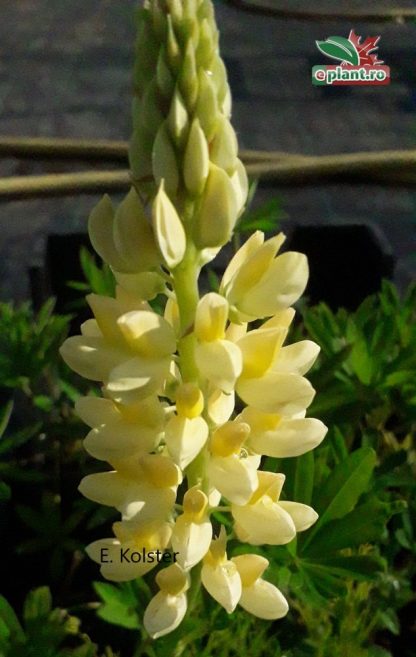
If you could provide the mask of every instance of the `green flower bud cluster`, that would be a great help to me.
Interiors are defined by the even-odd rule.
[[[130,163],[135,187],[142,194],[152,199],[163,181],[165,191],[175,206],[189,238],[198,249],[218,247],[228,242],[247,197],[247,178],[243,164],[238,158],[238,146],[236,136],[230,121],[231,97],[225,67],[219,53],[217,32],[211,0],[153,0],[140,11],[134,75],[133,132],[130,148]]]

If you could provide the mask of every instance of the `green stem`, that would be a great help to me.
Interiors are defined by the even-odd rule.
[[[178,347],[180,357],[182,378],[185,382],[198,381],[198,372],[195,361],[195,338],[193,334],[193,329],[195,318],[195,314],[199,299],[198,279],[199,273],[199,266],[197,262],[197,251],[193,245],[189,244],[184,258],[180,265],[173,271],[173,284],[179,309],[181,336]]]

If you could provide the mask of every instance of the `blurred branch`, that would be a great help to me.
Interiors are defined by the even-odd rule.
[[[65,159],[87,161],[102,161],[106,162],[117,161],[126,163],[128,154],[128,143],[123,141],[71,139],[20,137],[8,137],[0,136],[0,157],[16,157],[24,159]]]
[[[278,185],[288,185],[323,184],[328,182],[393,185],[407,185],[412,186],[416,184],[416,150],[363,152],[320,156],[308,156],[275,151],[241,151],[240,154],[246,165],[248,176],[271,182]],[[120,191],[126,190],[132,182],[128,170],[113,170],[111,171],[92,171],[32,176],[11,177],[0,179],[0,200],[47,197]],[[37,140],[36,148],[49,153],[54,152],[54,159],[59,158],[59,154],[64,152],[66,157],[81,157],[85,148],[89,154],[93,152],[105,161],[112,153],[119,153],[121,162],[127,162],[127,143],[116,141],[113,152],[110,147],[111,142],[79,142],[71,140],[58,140],[55,144],[49,139],[45,150],[42,140]],[[29,147],[27,143],[26,152],[29,158]],[[0,152],[4,140],[0,139]],[[107,145],[101,151],[103,143]],[[36,156],[32,149],[32,156]]]
[[[81,139],[30,137],[16,137],[0,136],[0,157],[12,157],[24,159],[39,159],[93,161],[104,162],[120,162],[126,164],[128,159],[128,141],[120,141]],[[286,157],[291,154],[286,153],[248,150],[241,150],[240,155],[244,161],[268,160],[272,157]]]
[[[131,183],[129,171],[125,170],[116,170],[114,171],[93,171],[59,174],[50,174],[35,176],[28,176],[0,178],[0,200],[17,200],[31,198],[77,195],[86,193],[93,194],[102,192],[121,191],[128,189]]]
[[[263,15],[279,19],[287,19],[320,22],[336,20],[354,21],[385,22],[395,22],[402,23],[407,20],[414,20],[416,17],[416,9],[410,8],[373,9],[353,10],[340,10],[328,12],[285,8],[266,3],[254,3],[243,0],[224,0],[226,4],[246,12]]]
[[[351,182],[351,178],[360,178],[361,182],[373,182],[377,180],[391,180],[393,185],[402,180],[404,184],[408,180],[412,185],[416,180],[416,150],[401,151],[362,152],[321,156],[305,156],[295,155],[286,157],[282,155],[278,156],[272,153],[273,157],[267,161],[250,163],[247,168],[249,175],[282,184],[300,184],[308,182],[316,182],[323,179],[339,179],[345,182]]]

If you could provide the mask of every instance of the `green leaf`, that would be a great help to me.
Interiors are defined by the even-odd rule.
[[[272,199],[261,206],[257,209],[249,212],[245,212],[238,223],[235,229],[236,233],[242,233],[253,232],[256,230],[261,230],[265,232],[276,231],[280,220],[282,220],[286,215],[282,209],[278,199]]]
[[[53,408],[54,404],[54,402],[52,398],[47,396],[48,395],[38,395],[33,398],[33,403],[36,407],[45,412],[51,412]]]
[[[4,482],[0,480],[0,502],[4,502],[9,500],[11,497],[11,490],[9,486]]]
[[[379,646],[370,646],[368,650],[368,657],[392,657],[392,653]]]
[[[139,629],[141,625],[141,620],[138,615],[137,610],[137,602],[130,589],[123,587],[118,587],[102,582],[94,582],[93,585],[95,590],[102,600],[104,604],[101,605],[97,611],[98,616],[107,622],[113,624],[129,629]]]
[[[330,36],[326,41],[315,41],[318,48],[322,53],[331,58],[346,62],[357,67],[359,65],[360,59],[359,55],[354,45],[345,37]]]
[[[347,458],[336,466],[321,488],[315,494],[313,505],[320,517],[313,529],[309,532],[303,545],[303,550],[310,543],[317,532],[326,524],[349,513],[355,506],[359,498],[367,489],[376,461],[376,454],[371,448],[363,447],[350,454]]]
[[[400,501],[391,503],[383,502],[376,497],[372,497],[365,503],[357,506],[351,512],[340,519],[334,520],[318,529],[313,538],[309,543],[307,549],[304,547],[303,553],[308,555],[318,555],[324,552],[330,553],[344,548],[357,547],[362,544],[378,541],[383,533],[387,522],[392,515],[401,512],[406,504]]]
[[[365,385],[369,385],[373,379],[374,371],[377,365],[377,359],[374,353],[371,354],[363,331],[358,323],[356,318],[349,316],[347,323],[346,337],[352,347],[349,359],[349,363],[360,382]],[[361,311],[362,306],[359,307]]]
[[[344,578],[363,580],[372,580],[381,572],[385,570],[386,564],[382,558],[374,555],[354,555],[350,556],[324,557],[314,559],[302,560],[302,567],[312,568],[317,572],[322,572],[334,577],[337,576]]]
[[[25,639],[25,635],[18,619],[13,609],[4,597],[0,595],[0,618],[4,623],[8,629],[11,637],[14,642],[24,643]]]
[[[26,623],[47,618],[52,609],[52,599],[50,591],[48,587],[44,586],[31,591],[30,591],[25,600],[23,611],[23,617]]]
[[[295,476],[293,502],[294,501],[310,505],[313,491],[314,477],[314,467],[315,463],[314,458],[314,453],[311,451],[296,458]]]
[[[2,437],[8,425],[13,409],[14,403],[12,398],[0,409],[0,438]]]
[[[4,454],[17,448],[24,444],[30,440],[38,434],[42,427],[42,423],[40,422],[33,425],[26,426],[22,429],[3,438],[0,442],[0,454]]]
[[[398,637],[400,634],[400,624],[399,619],[396,612],[391,607],[382,611],[379,611],[379,615],[378,615],[381,626],[385,628]]]
[[[306,586],[312,597],[307,596],[307,602],[312,606],[321,606],[327,598],[343,597],[346,593],[346,583],[335,574],[331,573],[330,569],[326,569],[316,564],[302,562],[301,571],[303,578],[303,586]]]

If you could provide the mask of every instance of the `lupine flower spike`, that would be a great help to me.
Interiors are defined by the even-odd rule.
[[[90,214],[89,231],[93,247],[114,273],[117,284],[115,299],[92,294],[87,298],[94,317],[83,324],[80,336],[69,338],[60,349],[65,362],[79,375],[100,383],[102,395],[79,398],[75,411],[90,428],[83,446],[93,457],[108,463],[113,469],[84,477],[79,490],[94,502],[115,507],[122,517],[113,526],[113,534],[87,546],[87,554],[100,565],[103,577],[115,581],[128,581],[157,568],[156,581],[159,590],[146,609],[143,625],[154,639],[178,628],[187,610],[187,591],[198,576],[207,592],[230,614],[238,605],[261,619],[281,619],[289,607],[281,592],[263,577],[269,562],[257,554],[230,555],[227,543],[230,537],[212,514],[220,506],[234,524],[234,538],[252,546],[286,544],[316,521],[317,515],[309,506],[281,499],[284,475],[260,470],[261,457],[295,457],[315,448],[323,439],[327,429],[319,420],[304,417],[315,392],[304,376],[318,355],[319,346],[307,340],[284,346],[294,313],[291,307],[305,290],[308,274],[306,256],[293,252],[279,253],[285,235],[266,239],[259,230],[249,238],[227,265],[218,293],[198,294],[199,271],[229,241],[247,199],[247,178],[230,118],[231,98],[226,72],[218,47],[218,33],[210,0],[148,0],[139,14],[136,67],[134,72],[133,133],[130,149],[132,189],[116,209],[106,195]],[[152,309],[152,301],[166,299],[163,317]]]

